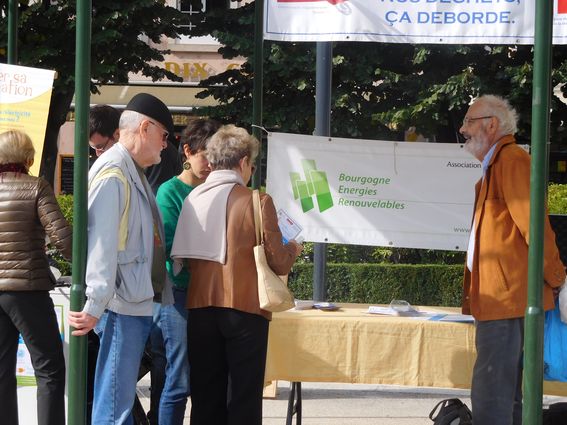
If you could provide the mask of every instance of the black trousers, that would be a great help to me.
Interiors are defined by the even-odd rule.
[[[471,399],[474,425],[522,425],[522,390],[523,362],[524,318],[508,319],[476,322],[476,335],[475,342],[477,354],[477,358],[474,365],[471,390]]]
[[[37,412],[39,425],[65,425],[64,397],[65,385],[65,364],[62,343],[53,303],[47,291],[0,291],[0,404],[2,408],[0,412],[0,422],[4,425],[18,425],[17,385],[15,373],[19,334],[21,333],[30,355],[37,383]]]
[[[262,399],[267,347],[269,321],[261,316],[227,308],[209,307],[189,310],[188,329],[188,339],[190,370],[191,400],[191,425],[262,425]]]

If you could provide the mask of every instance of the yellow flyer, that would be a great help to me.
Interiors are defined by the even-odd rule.
[[[0,132],[12,129],[16,129],[26,132],[33,142],[35,149],[35,158],[34,163],[30,170],[30,174],[38,176],[42,153],[49,109],[55,71],[5,64],[0,64]]]

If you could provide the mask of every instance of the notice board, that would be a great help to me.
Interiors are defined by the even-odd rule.
[[[61,154],[58,156],[59,168],[58,181],[61,194],[73,194],[73,185],[74,163],[74,156],[70,154]]]

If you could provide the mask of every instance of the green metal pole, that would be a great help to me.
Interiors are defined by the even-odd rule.
[[[85,295],[85,275],[87,230],[87,214],[86,210],[87,200],[88,138],[88,126],[90,95],[90,82],[91,0],[77,0],[77,16],[75,75],[75,102],[74,183],[74,209],[72,283],[70,298],[70,307],[72,311],[81,311],[84,305]],[[84,425],[86,421],[86,385],[87,363],[87,336],[78,337],[70,336],[70,347],[68,385],[68,425]]]
[[[332,71],[333,42],[316,42],[316,65],[315,124],[314,135],[327,137],[331,136]],[[313,278],[313,301],[327,301],[327,243],[314,243],[314,256],[313,261],[314,265]]]
[[[542,425],[543,370],[543,337],[544,313],[542,301],[543,289],[543,261],[544,247],[543,243],[545,210],[545,199],[547,179],[547,146],[549,139],[549,118],[551,87],[551,68],[553,0],[536,1],[534,53],[534,63],[532,105],[532,142],[530,212],[528,291],[528,302],[525,319],[524,366],[524,375],[523,390],[524,396],[523,425]]]
[[[261,143],[262,139],[262,120],[263,98],[263,14],[264,0],[255,0],[255,29],[254,38],[255,42],[254,47],[253,76],[253,122],[252,133]],[[261,164],[262,150],[260,150],[256,163],[256,171],[252,177],[252,188],[256,189],[259,188],[261,180]]]
[[[13,65],[17,64],[17,49],[18,27],[18,0],[9,0],[8,7],[8,42],[7,59],[7,63]]]

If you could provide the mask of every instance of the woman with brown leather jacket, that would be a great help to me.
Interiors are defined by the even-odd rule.
[[[192,191],[185,199],[177,226],[171,254],[172,258],[189,258],[190,280],[187,302],[188,314],[188,336],[191,396],[191,425],[262,425],[262,395],[268,338],[270,312],[261,309],[258,297],[258,281],[253,250],[256,243],[252,191],[246,187],[254,171],[254,164],[260,148],[259,141],[242,128],[228,125],[220,128],[207,143],[207,155],[212,171],[204,182]],[[273,271],[280,275],[288,274],[303,246],[293,241],[284,245],[277,221],[277,213],[272,199],[267,193],[261,196],[262,229],[267,260]]]
[[[28,171],[33,162],[34,148],[30,138],[22,131],[12,130],[0,134],[0,398],[2,406],[2,423],[8,425],[18,425],[17,386],[15,373],[19,334],[21,334],[31,357],[37,383],[38,425],[65,425],[64,401],[65,379],[65,366],[61,336],[53,304],[48,292],[54,287],[55,279],[50,269],[45,251],[46,233],[52,243],[67,258],[71,258],[72,230],[62,214],[51,188],[44,179],[28,175]]]

